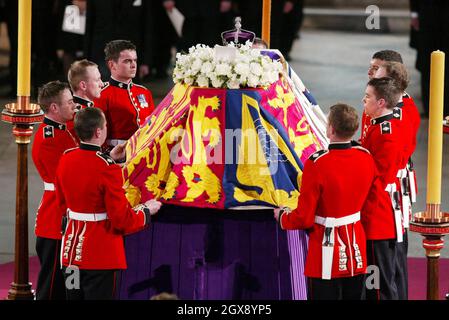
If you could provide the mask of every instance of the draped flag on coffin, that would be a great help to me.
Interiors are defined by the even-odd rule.
[[[322,148],[323,143],[318,140],[289,82],[282,78],[267,88],[228,90],[230,89],[200,88],[177,84],[162,101],[144,125],[131,137],[127,146],[127,162],[124,168],[125,189],[132,206],[155,197],[167,203],[184,206],[205,207],[223,209],[243,207],[275,207],[283,205],[296,209],[304,161],[313,153]]]

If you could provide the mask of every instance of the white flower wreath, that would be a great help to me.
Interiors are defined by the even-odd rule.
[[[199,44],[190,48],[188,54],[177,53],[176,58],[176,63],[173,74],[173,82],[202,87],[224,88],[233,89],[253,87],[252,88],[268,86],[277,81],[282,70],[282,64],[278,61],[274,61],[270,57],[261,54],[260,50],[256,49],[252,49],[250,43],[248,42],[244,45],[237,47],[232,43],[227,46],[235,49],[235,55],[216,55],[214,49],[205,45]]]

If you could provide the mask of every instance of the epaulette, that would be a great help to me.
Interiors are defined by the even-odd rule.
[[[44,127],[43,131],[43,135],[45,139],[47,138],[51,138],[54,137],[54,127],[50,125],[48,125]]]
[[[107,165],[110,165],[115,164],[115,161],[109,156],[99,151],[98,152],[97,150],[96,155],[99,157],[107,163]]]
[[[381,134],[383,135],[384,134],[390,134],[392,133],[392,129],[391,122],[387,121],[383,121],[385,122],[382,122],[380,126],[381,130]]]
[[[139,87],[144,89],[147,90],[149,89],[145,87],[145,86],[134,83],[133,82],[133,86]]]
[[[102,89],[100,90],[102,91],[106,89],[108,86],[109,88],[110,83],[109,85],[109,82],[104,82],[104,85]]]
[[[66,154],[75,150],[79,149],[79,147],[74,147],[76,148],[70,148],[64,151],[64,154]]]
[[[397,119],[402,120],[402,109],[397,107],[396,106],[393,110],[393,118]]]
[[[352,148],[359,150],[360,150],[369,154],[370,154],[369,150],[359,145],[354,146]]]
[[[316,152],[312,154],[309,158],[311,161],[315,162],[320,158],[329,152],[329,150],[323,150],[325,149],[317,151]]]

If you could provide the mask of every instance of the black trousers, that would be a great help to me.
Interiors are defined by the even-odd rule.
[[[396,284],[398,291],[398,300],[408,300],[408,272],[407,263],[408,241],[408,234],[406,228],[403,237],[403,243],[397,243],[397,249],[396,270],[396,274],[395,278]]]
[[[36,244],[36,249],[41,268],[38,277],[36,291],[36,300],[65,300],[66,296],[64,279],[60,264],[60,256],[61,240],[59,240],[37,237]]]
[[[365,286],[364,295],[367,300],[398,300],[399,298],[398,290],[396,282],[396,271],[397,249],[397,243],[395,239],[391,239],[387,240],[367,240],[367,254],[368,266],[372,267],[373,266],[377,267],[378,273],[372,274],[379,277],[378,282],[380,287],[376,288],[368,288]]]
[[[365,275],[358,275],[353,277],[339,278],[329,280],[325,280],[318,278],[308,278],[308,296],[309,300],[361,300],[364,284]]]
[[[68,300],[112,300],[115,298],[116,278],[116,270],[81,270],[74,267],[64,267],[64,274],[67,285],[66,291]]]

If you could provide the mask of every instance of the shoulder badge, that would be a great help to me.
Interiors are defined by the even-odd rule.
[[[328,150],[323,150],[325,149],[317,151],[316,152],[312,154],[309,158],[311,161],[315,162],[320,158],[329,152]]]
[[[50,125],[46,126],[45,126],[43,130],[43,134],[44,138],[50,138],[54,137],[54,127]]]
[[[64,151],[64,154],[66,154],[72,151],[79,149],[79,147],[74,147],[76,148],[70,148]]]
[[[390,134],[392,133],[392,129],[391,122],[387,121],[383,121],[385,122],[382,122],[380,126],[381,130],[381,134]]]
[[[133,82],[133,86],[135,86],[143,89],[148,90],[145,86],[134,83]]]
[[[101,152],[97,151],[96,154],[99,157],[104,161],[105,161],[107,165],[110,165],[115,164],[115,161],[109,156]]]
[[[400,108],[394,108],[393,111],[393,115],[394,119],[397,119],[402,120],[402,109]]]

